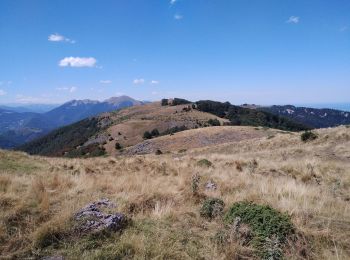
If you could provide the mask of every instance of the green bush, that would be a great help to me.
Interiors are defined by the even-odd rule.
[[[200,215],[205,218],[210,219],[212,219],[218,216],[222,215],[224,208],[225,204],[224,203],[221,199],[215,198],[209,198],[205,200],[200,210]]]
[[[143,135],[143,139],[151,139],[152,138],[152,134],[148,131],[145,131]]]
[[[240,218],[243,223],[248,225],[252,229],[253,235],[253,245],[257,250],[258,254],[265,259],[271,257],[271,254],[277,254],[279,246],[275,246],[285,242],[287,237],[295,231],[289,215],[281,213],[267,205],[260,205],[248,202],[238,202],[233,205],[225,215],[225,221],[230,224],[234,223],[236,218]],[[274,248],[271,248],[270,244],[274,244]],[[276,259],[275,257],[270,259]]]
[[[153,129],[151,132],[152,137],[157,136],[159,136],[159,133],[158,129]]]
[[[203,167],[210,167],[212,166],[212,162],[208,161],[210,160],[205,159],[201,159],[201,160],[197,162],[197,165]]]
[[[217,119],[209,119],[207,123],[212,126],[220,126],[221,125],[219,120]]]
[[[115,149],[118,150],[122,149],[122,145],[121,144],[117,142],[115,145]]]
[[[318,136],[314,133],[311,131],[306,131],[302,134],[301,135],[301,140],[304,142],[306,142],[314,140],[318,138]]]
[[[168,99],[162,99],[161,102],[161,106],[167,106],[168,104]]]

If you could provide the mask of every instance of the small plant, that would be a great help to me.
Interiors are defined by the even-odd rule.
[[[301,134],[301,140],[304,142],[312,141],[318,138],[317,134],[313,133],[315,132],[309,131],[305,131],[305,132]]]
[[[202,159],[196,163],[198,164],[196,165],[203,167],[210,167],[212,166],[212,162],[206,159]]]
[[[248,167],[249,171],[251,174],[254,173],[258,166],[258,162],[254,159],[253,160],[248,162]]]
[[[145,131],[143,135],[143,139],[151,139],[152,138],[152,134],[148,131]]]
[[[207,123],[212,126],[220,126],[221,125],[219,120],[217,119],[209,119]]]
[[[200,215],[205,218],[210,219],[212,219],[222,215],[224,208],[225,204],[224,204],[223,200],[216,198],[209,198],[205,200],[200,210]]]
[[[225,221],[230,224],[235,223],[236,218],[240,218],[243,223],[248,225],[252,229],[253,235],[252,245],[256,248],[258,255],[264,259],[281,259],[279,258],[268,258],[280,254],[280,247],[286,240],[288,236],[294,233],[294,228],[289,215],[281,213],[267,205],[260,205],[248,202],[237,202],[231,207],[225,216]]]
[[[159,136],[160,133],[159,133],[158,129],[153,129],[151,132],[152,137]]]
[[[192,192],[194,195],[198,195],[200,181],[200,177],[197,173],[192,176],[191,184],[192,188]]]
[[[186,149],[181,149],[177,152],[180,153],[184,153],[188,150]]]
[[[160,155],[164,153],[159,149],[157,149],[155,153],[156,155]]]
[[[117,142],[115,145],[115,149],[117,150],[121,150],[123,148],[121,144]]]

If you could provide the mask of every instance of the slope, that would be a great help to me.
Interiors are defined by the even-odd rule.
[[[316,130],[317,139],[307,143],[300,141],[300,133],[277,133],[271,138],[264,137],[197,149],[160,155],[152,155],[80,159],[33,157],[18,152],[0,151],[0,257],[8,259],[41,259],[47,257],[70,259],[236,259],[258,259],[252,238],[252,230],[249,224],[237,222],[234,226],[226,224],[220,216],[208,219],[200,214],[203,203],[212,197],[224,201],[223,214],[227,214],[232,205],[246,200],[259,205],[266,205],[289,216],[294,229],[284,244],[275,239],[272,244],[268,239],[263,245],[270,252],[288,259],[350,259],[350,214],[348,209],[350,189],[350,128],[340,127],[331,129]],[[77,211],[84,206],[105,197],[116,205],[110,212],[120,212],[132,220],[130,225],[126,226],[122,232],[107,232],[102,235],[79,233],[74,218]],[[200,164],[203,160],[211,163]],[[260,221],[265,219],[262,215]]]

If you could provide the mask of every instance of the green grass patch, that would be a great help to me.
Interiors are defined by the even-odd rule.
[[[212,162],[206,159],[202,159],[198,161],[197,164],[198,166],[205,167],[211,167],[213,165]]]
[[[222,200],[218,198],[209,198],[205,200],[200,210],[200,215],[205,218],[209,219],[213,219],[214,218],[222,215],[224,208],[225,204],[224,204],[223,200]]]

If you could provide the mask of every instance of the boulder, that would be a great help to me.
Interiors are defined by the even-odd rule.
[[[75,214],[75,221],[78,223],[77,228],[80,232],[87,233],[93,232],[108,231],[112,231],[114,232],[123,230],[127,226],[128,222],[127,218],[124,214],[118,213],[105,213],[103,210],[116,208],[116,205],[107,199],[101,199],[101,200],[91,203],[87,205],[80,210]]]

